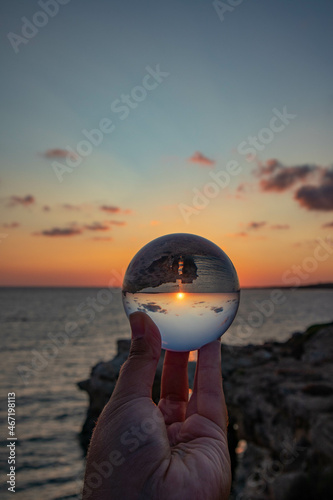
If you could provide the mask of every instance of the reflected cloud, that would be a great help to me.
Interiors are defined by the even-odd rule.
[[[144,312],[148,311],[151,312],[157,312],[165,314],[167,314],[167,309],[165,309],[160,306],[154,302],[150,302],[146,304],[138,303],[139,307],[139,309],[137,310]]]
[[[219,313],[223,312],[224,308],[222,307],[211,307],[211,310],[215,312],[215,313]]]

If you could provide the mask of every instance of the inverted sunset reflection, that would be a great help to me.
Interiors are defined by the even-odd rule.
[[[133,293],[124,292],[123,299],[126,311],[128,315],[136,311],[142,311],[149,315],[158,327],[162,337],[162,348],[179,351],[189,351],[198,349],[203,345],[218,338],[225,332],[232,322],[237,311],[239,300],[239,292],[227,293],[190,293],[186,292],[160,293]]]

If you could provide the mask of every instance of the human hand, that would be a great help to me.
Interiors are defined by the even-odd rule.
[[[215,341],[202,347],[199,351],[192,397],[188,400],[188,377],[187,372],[188,352],[165,352],[161,386],[161,397],[157,407],[151,399],[151,390],[161,350],[161,337],[157,327],[147,314],[138,312],[131,315],[132,340],[129,358],[122,366],[116,386],[110,399],[100,416],[93,434],[88,454],[83,495],[83,500],[134,500],[139,499],[178,500],[228,500],[231,481],[230,461],[227,442],[227,414],[222,385],[221,368],[221,350],[219,341]]]

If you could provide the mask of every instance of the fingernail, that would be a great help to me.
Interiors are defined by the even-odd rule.
[[[144,315],[141,313],[135,312],[137,313],[132,313],[129,317],[131,327],[132,335],[132,339],[138,339],[144,337],[145,330],[144,323]]]

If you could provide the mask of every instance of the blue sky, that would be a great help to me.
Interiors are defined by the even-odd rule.
[[[130,208],[142,224],[157,218],[168,225],[159,227],[161,234],[176,225],[177,230],[200,233],[205,226],[205,218],[225,224],[224,210],[238,212],[233,199],[216,200],[201,217],[201,222],[185,226],[176,208],[167,214],[160,208],[191,202],[193,188],[207,182],[207,169],[187,161],[197,150],[221,167],[229,160],[236,159],[244,166],[242,176],[229,185],[232,191],[241,182],[252,181],[252,167],[236,151],[238,144],[268,125],[274,108],[282,110],[283,106],[297,116],[284,132],[277,135],[258,157],[261,162],[276,157],[284,166],[311,164],[326,167],[332,164],[333,101],[332,30],[333,4],[329,1],[244,0],[221,21],[211,1],[104,1],[72,0],[59,7],[59,12],[25,44],[20,44],[16,54],[8,38],[9,32],[21,35],[24,16],[30,21],[41,8],[36,0],[2,1],[1,49],[2,75],[0,86],[2,117],[0,127],[0,197],[32,194],[42,204],[56,206],[62,203],[108,203]],[[115,130],[60,184],[52,168],[52,159],[45,158],[45,152],[57,148],[75,147],[83,139],[82,130],[95,128],[104,117],[114,120]],[[170,75],[122,120],[110,110],[111,103],[140,84],[147,73],[146,66],[157,66]],[[16,214],[27,236],[32,232],[71,222],[53,213],[47,222],[39,212],[24,212]],[[265,211],[274,214],[274,203],[257,194],[233,221],[235,227],[260,218],[260,206],[267,204]],[[286,206],[293,207],[295,224],[311,225],[318,215],[303,211],[289,197]],[[320,213],[323,223],[329,220],[329,213]],[[215,239],[212,227],[205,236]],[[9,215],[5,206],[3,221],[9,220]],[[141,240],[155,236],[147,231]],[[134,230],[129,228],[128,239]]]

